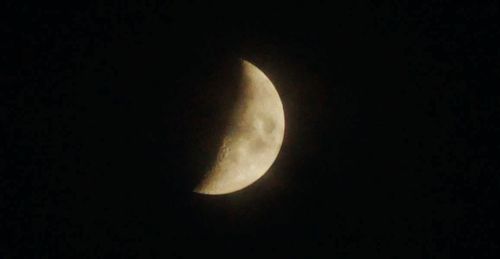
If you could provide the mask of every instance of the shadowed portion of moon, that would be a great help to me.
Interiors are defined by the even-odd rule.
[[[254,182],[266,173],[276,158],[280,149],[284,133],[284,115],[282,103],[276,90],[271,82],[262,71],[249,62],[241,60],[241,80],[238,85],[238,95],[234,109],[232,109],[227,121],[228,125],[217,155],[212,166],[194,191],[203,194],[224,194],[233,192],[246,187]]]
[[[191,189],[198,184],[204,173],[210,169],[213,163],[217,159],[217,155],[223,142],[224,134],[231,127],[230,117],[234,108],[237,104],[239,94],[236,86],[240,84],[241,78],[241,67],[237,59],[227,58],[222,64],[219,59],[216,63],[209,63],[196,67],[200,70],[195,74],[202,75],[198,78],[192,79],[192,83],[196,84],[196,91],[190,98],[192,107],[186,107],[188,120],[197,122],[187,134],[189,139],[190,154],[189,173],[190,184],[186,187]]]

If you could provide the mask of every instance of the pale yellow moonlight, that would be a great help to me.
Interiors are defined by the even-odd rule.
[[[278,93],[273,84],[264,73],[248,61],[241,60],[242,69],[241,82],[239,88],[239,98],[230,120],[230,124],[225,134],[215,162],[211,169],[207,172],[202,180],[194,190],[197,193],[214,195],[231,193],[247,187],[265,174],[271,166],[277,157],[283,141],[285,125],[283,107]]]

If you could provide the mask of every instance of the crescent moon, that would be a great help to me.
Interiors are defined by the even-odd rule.
[[[215,163],[196,187],[193,192],[212,195],[225,194],[240,190],[252,184],[266,173],[277,157],[283,141],[285,125],[283,106],[276,88],[265,74],[255,66],[246,60],[241,60],[242,71],[239,94],[235,109],[229,120],[230,124],[219,149]]]

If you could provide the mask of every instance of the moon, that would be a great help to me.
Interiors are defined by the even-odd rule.
[[[283,141],[285,125],[283,106],[276,88],[265,74],[254,65],[245,60],[241,59],[242,74],[239,89],[239,96],[236,102],[236,106],[229,120],[229,126],[226,131],[217,155],[216,161],[200,182],[193,191],[201,194],[213,195],[228,194],[242,189],[252,184],[265,174],[274,162],[278,155]]]

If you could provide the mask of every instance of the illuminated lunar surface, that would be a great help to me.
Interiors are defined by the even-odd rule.
[[[284,135],[284,111],[279,95],[274,86],[264,73],[248,61],[242,60],[242,74],[239,99],[230,120],[229,126],[223,140],[213,167],[209,170],[194,191],[198,193],[215,195],[220,194],[225,194],[237,191],[246,187],[253,183],[265,174],[274,162],[280,150]]]

